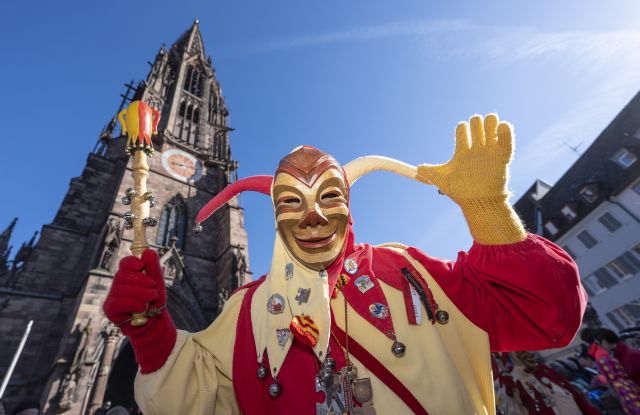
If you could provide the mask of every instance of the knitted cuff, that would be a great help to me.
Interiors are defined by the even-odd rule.
[[[153,324],[138,334],[130,336],[130,341],[134,350],[136,359],[140,367],[140,373],[147,374],[156,371],[162,367],[171,353],[175,345],[177,336],[177,330],[171,318],[165,309],[159,316],[150,319],[147,324]]]
[[[513,244],[525,240],[527,235],[519,217],[508,203],[506,194],[498,196],[471,199],[462,201],[460,205],[469,227],[474,240],[480,244],[491,245]]]

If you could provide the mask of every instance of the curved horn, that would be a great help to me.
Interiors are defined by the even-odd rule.
[[[343,166],[349,184],[352,185],[361,177],[373,171],[383,170],[392,172],[411,179],[417,180],[417,167],[391,158],[380,156],[366,156],[355,159]]]
[[[225,204],[238,194],[245,191],[255,191],[266,195],[270,195],[273,176],[269,175],[258,175],[245,178],[237,181],[231,184],[226,187],[209,201],[199,212],[196,218],[196,226],[197,226],[209,217],[223,205]]]

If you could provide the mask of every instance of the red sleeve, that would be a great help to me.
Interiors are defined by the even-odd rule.
[[[453,302],[473,323],[487,332],[490,338],[491,351],[536,350],[566,346],[573,338],[580,325],[587,301],[587,296],[581,284],[576,264],[565,251],[544,238],[530,234],[524,241],[507,245],[483,245],[475,243],[468,253],[460,252],[457,261],[446,261],[428,256],[414,248],[409,248],[409,253],[425,267]]]

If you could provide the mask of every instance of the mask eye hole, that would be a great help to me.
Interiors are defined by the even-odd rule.
[[[296,204],[300,203],[300,199],[295,197],[286,197],[285,199],[280,202],[282,203],[292,205],[292,204]]]
[[[341,197],[341,193],[340,195],[337,191],[330,191],[326,193],[325,193],[321,196],[321,200],[325,201],[328,200],[336,198]]]

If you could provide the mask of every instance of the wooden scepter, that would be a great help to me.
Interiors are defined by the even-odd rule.
[[[150,136],[157,134],[157,128],[160,117],[160,113],[142,101],[134,101],[117,115],[122,127],[122,134],[128,134],[126,153],[133,156],[132,174],[134,181],[134,188],[126,189],[126,194],[122,199],[123,204],[131,206],[131,210],[123,215],[125,229],[133,229],[134,236],[131,246],[131,251],[134,256],[141,257],[142,253],[149,247],[146,237],[146,228],[156,226],[158,220],[149,216],[150,208],[154,206],[155,201],[153,195],[147,188],[147,179],[149,175],[149,166],[147,162],[147,156],[151,156],[154,151]],[[141,326],[146,324],[149,317],[157,316],[157,310],[149,310],[148,306],[144,311],[132,314],[131,326]]]

